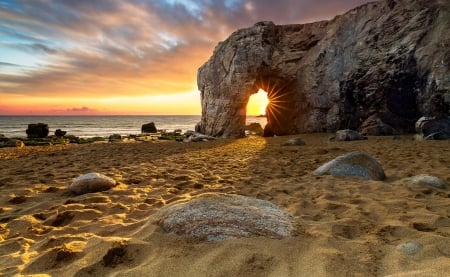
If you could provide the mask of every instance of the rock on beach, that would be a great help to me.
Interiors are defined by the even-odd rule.
[[[267,201],[238,195],[234,195],[207,193],[192,199],[187,202],[175,203],[164,208],[158,213],[158,223],[162,228],[166,232],[198,239],[210,241],[218,241],[237,238],[248,237],[262,236],[279,239],[285,237],[293,236],[294,230],[293,220],[291,216],[281,209],[272,203]]]
[[[355,151],[342,156],[340,156],[324,164],[313,172],[317,175],[325,175],[327,174],[336,176],[355,177],[359,177],[364,179],[379,180],[384,180],[386,177],[383,169],[379,162],[375,159],[366,153]]]
[[[74,193],[79,195],[89,193],[104,191],[109,189],[117,185],[117,182],[113,179],[99,173],[89,173],[80,176],[74,179],[72,183],[69,187],[69,190]]]

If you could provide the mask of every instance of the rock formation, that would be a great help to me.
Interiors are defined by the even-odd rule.
[[[450,108],[450,22],[450,6],[447,0],[385,0],[366,4],[328,21],[294,25],[276,25],[271,22],[260,22],[249,28],[236,31],[225,41],[218,44],[213,55],[198,71],[198,87],[201,92],[202,118],[197,127],[197,132],[218,137],[244,137],[246,107],[250,96],[260,89],[266,90],[270,102],[267,109],[268,122],[264,135],[281,135],[311,132],[333,132],[340,129],[359,129],[364,121],[369,118],[392,128],[399,133],[413,132],[416,119],[422,116],[448,116]]]

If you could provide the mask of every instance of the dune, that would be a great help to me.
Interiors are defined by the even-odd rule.
[[[241,139],[227,139],[198,143],[161,142],[117,143],[0,149],[0,275],[5,276],[446,276],[450,270],[450,188],[440,188],[409,182],[406,178],[421,174],[430,174],[450,185],[450,141],[414,141],[411,136],[391,137],[370,137],[366,141],[330,142],[327,134],[308,134],[296,136],[268,138],[252,136]],[[294,217],[297,229],[295,235],[278,239],[263,237],[252,237],[210,242],[196,240],[163,231],[154,216],[160,209],[173,203],[184,201],[205,193],[236,194],[272,202]],[[315,169],[334,158],[353,151],[364,152],[377,159],[384,169],[387,178],[381,181],[313,174]],[[116,180],[118,185],[106,191],[76,195],[67,190],[73,179],[88,172],[98,172]],[[306,144],[298,146],[280,146],[292,137],[300,137]]]

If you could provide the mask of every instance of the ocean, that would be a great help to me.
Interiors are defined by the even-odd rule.
[[[68,135],[74,135],[80,137],[107,137],[112,134],[129,135],[133,135],[140,134],[142,125],[150,122],[154,122],[158,130],[162,130],[173,131],[179,129],[186,131],[195,129],[195,125],[200,121],[201,115],[154,115],[142,116],[127,115],[123,116],[0,116],[0,133],[8,137],[26,137],[26,130],[29,123],[43,123],[48,124],[50,132],[52,135],[57,128],[67,132]],[[260,123],[264,127],[266,123],[266,117],[247,116],[247,124],[254,122]]]

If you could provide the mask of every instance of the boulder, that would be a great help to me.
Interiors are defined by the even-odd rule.
[[[23,148],[25,145],[23,141],[16,139],[11,139],[8,138],[0,140],[0,147],[12,147]]]
[[[447,188],[447,184],[443,181],[437,177],[430,175],[426,174],[422,174],[420,175],[419,175],[402,179],[401,181],[404,182],[416,185],[425,186],[430,186],[435,187],[441,189],[445,189]]]
[[[331,141],[344,141],[363,140],[367,140],[367,138],[356,131],[348,129],[344,129],[346,130],[340,130],[336,131],[335,136],[330,138]]]
[[[59,137],[63,137],[68,133],[65,131],[60,130],[62,129],[56,129],[54,133],[55,135],[55,136]]]
[[[89,173],[80,176],[74,179],[72,183],[70,184],[69,189],[72,192],[79,195],[89,193],[105,191],[117,185],[117,182],[113,179],[99,173]]]
[[[115,142],[122,141],[122,136],[119,134],[113,134],[111,135],[110,135],[108,139],[110,143],[111,142]]]
[[[251,123],[245,126],[245,131],[247,131],[251,134],[258,135],[263,135],[264,131],[260,123]]]
[[[149,122],[151,123],[144,124],[142,125],[141,130],[142,133],[157,133],[157,129],[154,122]]]
[[[334,132],[341,129],[361,130],[361,124],[376,113],[381,121],[401,134],[413,132],[416,120],[421,116],[448,116],[450,108],[450,32],[448,1],[437,0],[406,0],[382,0],[365,4],[331,20],[304,24],[277,25],[271,22],[260,22],[251,27],[238,30],[217,45],[211,57],[198,71],[198,88],[201,93],[202,117],[196,128],[197,132],[218,137],[245,137],[246,108],[250,97],[260,89],[265,90],[270,102],[266,110],[267,122],[264,133],[268,136],[318,132]],[[382,125],[380,130],[371,129],[367,132],[382,133],[389,130]]]
[[[416,130],[422,137],[425,140],[445,140],[450,139],[450,117],[444,117],[440,118],[432,117],[422,117],[415,123]]]
[[[36,124],[28,124],[28,128],[26,131],[27,136],[32,139],[35,138],[44,138],[48,136],[49,132],[49,128],[47,124],[42,123],[38,123]]]
[[[324,164],[313,172],[317,175],[325,175],[327,174],[335,176],[354,177],[359,177],[364,179],[379,180],[384,180],[386,177],[383,168],[377,160],[365,153],[359,152],[352,152],[345,155],[336,158]]]
[[[196,133],[191,135],[185,139],[184,138],[184,142],[204,142],[214,140],[218,139],[217,138],[212,136],[203,135],[203,134]]]
[[[305,145],[305,142],[300,138],[294,138],[290,139],[282,143],[281,146],[300,146]]]
[[[163,208],[156,216],[158,223],[162,228],[166,232],[207,241],[216,241],[246,237],[252,237],[261,236],[278,239],[293,236],[295,229],[292,216],[270,202],[248,197],[236,195],[207,193],[196,197],[186,202],[176,203],[170,205]]]
[[[365,136],[391,136],[397,134],[396,130],[389,125],[383,122],[379,117],[375,116],[371,116],[362,123],[361,128],[361,134]]]
[[[396,250],[402,253],[403,254],[410,256],[413,256],[420,252],[423,248],[423,247],[420,243],[416,242],[408,242],[406,243],[402,243],[396,246]]]

